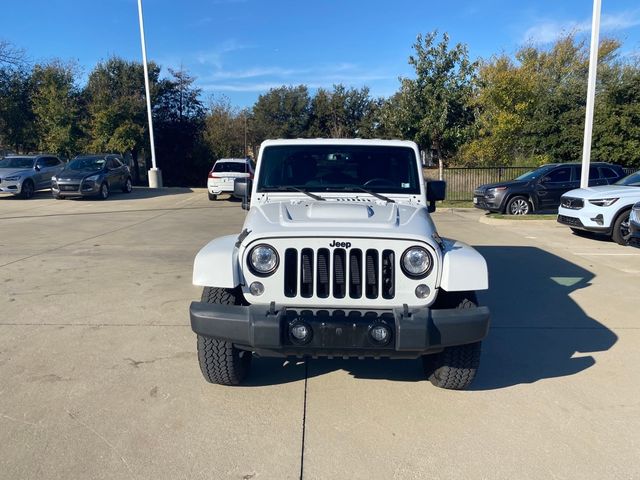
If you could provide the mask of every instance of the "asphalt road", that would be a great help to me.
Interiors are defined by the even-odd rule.
[[[599,240],[578,237],[553,221],[484,224],[475,210],[445,210],[434,214],[440,233],[476,245],[489,261],[491,289],[479,298],[492,309],[493,321],[476,382],[469,392],[440,391],[422,378],[419,361],[345,361],[313,360],[306,363],[258,359],[246,386],[233,388],[209,385],[201,378],[188,319],[188,303],[201,292],[190,284],[192,261],[197,251],[214,236],[238,232],[244,216],[237,202],[209,202],[204,191],[166,189],[161,196],[140,188],[131,195],[115,195],[106,202],[79,200],[55,201],[44,193],[29,201],[0,196],[0,479],[434,479],[640,478],[640,348],[640,251]]]

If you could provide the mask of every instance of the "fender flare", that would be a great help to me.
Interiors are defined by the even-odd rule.
[[[238,266],[238,248],[236,247],[237,235],[230,235],[214,239],[199,251],[194,260],[193,275],[192,281],[194,285],[206,287],[235,288],[241,283],[241,277]]]
[[[443,239],[445,246],[443,257],[443,266],[440,287],[448,292],[461,291],[471,291],[484,290],[488,289],[488,270],[486,261],[479,252],[472,247],[462,242],[447,239]]]

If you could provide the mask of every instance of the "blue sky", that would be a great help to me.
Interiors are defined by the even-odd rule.
[[[416,35],[436,29],[449,32],[453,42],[466,42],[473,57],[485,57],[502,52],[511,54],[528,40],[545,46],[564,31],[575,31],[585,36],[589,35],[592,0],[452,1],[406,0],[384,1],[326,0],[320,1],[256,0],[144,0],[148,56],[166,68],[183,66],[196,76],[204,97],[226,95],[236,106],[250,106],[260,94],[275,86],[305,83],[313,89],[340,83],[356,87],[369,86],[373,95],[388,96],[398,89],[398,77],[412,74],[407,59]],[[77,60],[86,75],[96,63],[112,55],[140,59],[140,49],[136,0],[26,0],[4,2],[0,38],[25,49],[33,62],[55,57]],[[624,41],[623,55],[636,55],[640,50],[640,4],[635,0],[603,0],[603,33]]]

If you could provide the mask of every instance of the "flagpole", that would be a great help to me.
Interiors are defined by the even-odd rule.
[[[142,5],[142,0],[138,0],[138,9],[140,30],[145,86],[147,110],[149,129],[150,148],[151,150],[152,167],[148,172],[149,187],[154,188],[162,187],[162,176],[161,171],[157,168],[155,150],[154,134],[152,116],[148,67],[146,51],[146,46],[144,30],[143,12]]]
[[[594,0],[593,8],[590,52],[588,82],[585,122],[582,162],[581,179],[580,188],[588,188],[591,151],[595,96],[598,57],[599,37],[601,9],[601,0]]]

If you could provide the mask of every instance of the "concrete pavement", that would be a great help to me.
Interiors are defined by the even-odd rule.
[[[115,195],[107,201],[56,201],[41,193],[29,202],[0,196],[0,478],[272,479],[539,478],[640,478],[640,468],[635,460],[640,447],[640,356],[639,297],[640,251],[575,236],[555,222],[498,226],[479,223],[479,211],[446,209],[434,215],[441,233],[476,245],[489,262],[492,289],[479,296],[493,311],[493,326],[484,347],[480,372],[472,390],[463,393],[438,390],[422,378],[419,361],[345,361],[313,360],[306,363],[258,359],[246,386],[231,388],[206,384],[200,374],[186,308],[201,292],[190,284],[192,260],[199,248],[215,236],[238,232],[244,216],[237,202],[208,202],[205,190],[167,189],[160,195],[138,188],[131,196]]]

